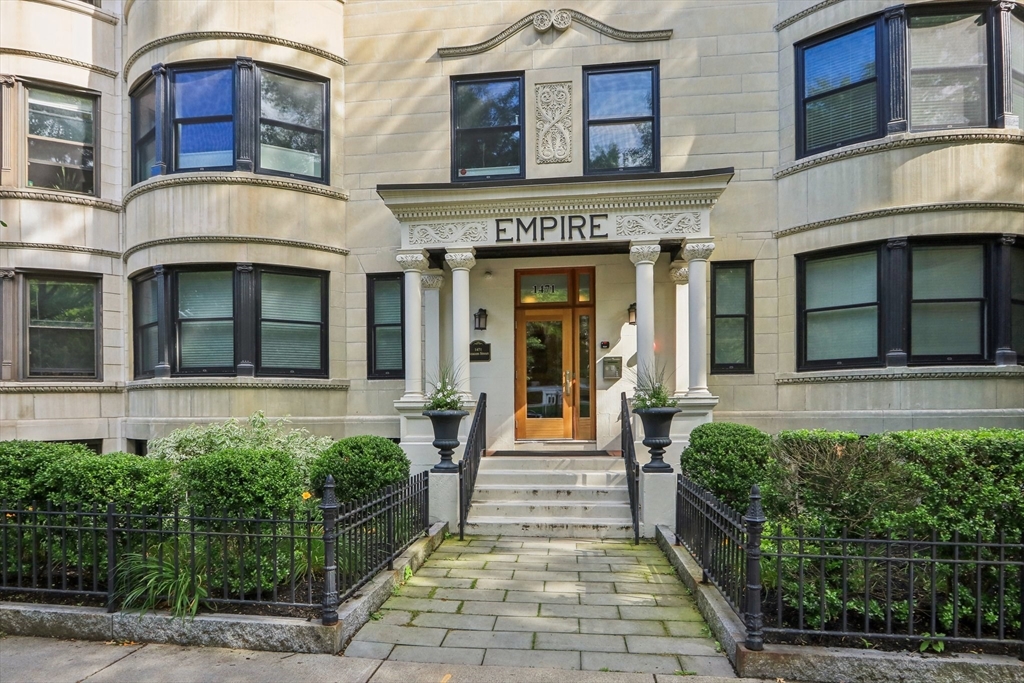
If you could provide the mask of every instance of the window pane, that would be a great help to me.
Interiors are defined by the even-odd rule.
[[[93,170],[57,165],[30,162],[28,166],[28,186],[92,194],[94,185],[94,175]]]
[[[311,133],[265,123],[261,123],[260,132],[260,168],[319,178],[322,174],[322,159],[323,137],[322,133]]]
[[[1024,301],[1024,248],[1013,248],[1011,252],[1011,298],[1020,301]]]
[[[984,248],[980,245],[972,246],[922,247],[912,248],[912,300],[984,298]]]
[[[321,279],[317,277],[300,276],[271,273],[262,273],[261,278],[261,317],[280,320],[301,321],[320,323],[322,310],[321,289]]]
[[[156,366],[158,358],[158,327],[154,325],[141,330],[138,353],[139,355],[139,367],[140,371],[148,371],[153,370]]]
[[[653,115],[653,74],[651,70],[645,69],[640,71],[617,73],[594,73],[588,75],[588,111],[590,120],[615,118],[647,117]]]
[[[47,162],[51,164],[93,169],[94,164],[93,147],[47,140],[29,139],[29,160]]]
[[[136,325],[146,325],[157,321],[157,282],[155,277],[138,283],[135,290],[137,299],[137,314]]]
[[[878,306],[866,306],[858,308],[807,313],[806,346],[806,357],[807,361],[854,358],[875,358],[878,354]]]
[[[741,365],[745,363],[745,341],[746,327],[744,318],[716,318],[714,322],[715,328],[714,361],[715,365]]]
[[[805,147],[809,150],[840,143],[873,134],[878,131],[877,114],[877,83],[872,81],[862,85],[814,100],[805,104]]]
[[[233,85],[233,74],[231,69],[220,69],[216,70],[175,72],[173,89],[175,118],[189,118],[232,115]]]
[[[805,268],[806,286],[806,308],[811,309],[877,302],[877,252],[872,252],[808,261]]]
[[[229,318],[233,316],[233,273],[229,271],[204,271],[178,273],[178,314],[180,318]]]
[[[653,167],[653,124],[648,121],[635,123],[591,125],[589,129],[589,167],[594,170],[607,169]]]
[[[182,369],[232,367],[234,363],[233,339],[233,321],[181,321],[180,356],[180,365]]]
[[[152,169],[156,162],[156,145],[155,136],[144,142],[137,143],[136,150],[137,167],[136,170],[138,176],[136,180],[139,181],[152,177]]]
[[[95,328],[95,285],[91,283],[67,282],[32,279],[29,284],[29,318],[30,326],[37,327],[78,328],[91,330]]]
[[[522,275],[520,279],[520,303],[528,304],[535,303],[555,303],[568,301],[568,274],[564,273]]]
[[[301,80],[263,71],[261,75],[261,117],[314,129],[323,129],[323,99],[324,87],[322,83]]]
[[[804,96],[809,97],[876,77],[876,49],[875,26],[872,25],[804,50]]]
[[[232,166],[234,157],[234,144],[233,140],[234,124],[230,122],[178,124],[178,168],[203,168]]]
[[[401,325],[401,308],[402,286],[400,280],[377,280],[373,282],[374,305],[374,314],[373,321],[375,325]]]
[[[911,124],[916,129],[939,128],[962,126],[984,126],[988,124],[987,91],[987,40],[984,14],[970,14],[911,16],[909,27],[911,66]]]
[[[746,268],[722,267],[714,268],[715,276],[715,315],[742,315],[746,313],[747,286],[746,276],[747,272]]]
[[[316,325],[270,322],[263,321],[261,325],[261,367],[278,368],[321,369],[320,325]]]
[[[95,376],[96,328],[95,295],[96,285],[92,283],[59,281],[47,279],[30,279],[29,284],[29,304],[28,308],[29,376]]]
[[[911,309],[911,354],[916,356],[927,355],[980,355],[982,351],[981,346],[982,306],[981,302],[953,302],[951,303],[914,303]]]
[[[151,130],[155,128],[156,124],[155,97],[155,81],[151,83],[138,92],[136,96],[132,98],[132,105],[136,118],[135,122],[136,128],[136,134],[141,137]]]
[[[1021,127],[1024,127],[1024,20],[1019,19],[1016,15],[1011,15],[1010,32],[1011,54],[1010,63],[1011,67],[1011,90],[1012,112],[1022,117]]]
[[[578,278],[578,302],[587,302],[591,301],[590,282],[591,278],[590,274],[580,274]]]
[[[374,349],[375,371],[399,371],[403,369],[402,360],[402,331],[400,327],[380,327],[375,329]]]
[[[1018,362],[1024,361],[1024,304],[1020,303],[1013,303],[1011,306],[1011,316],[1012,340],[1011,347],[1015,350],[1018,355]]]
[[[456,163],[460,177],[469,177],[485,175],[514,175],[520,173],[520,130],[510,131],[500,130],[492,131],[482,130],[469,132],[458,132],[456,142]]]
[[[29,376],[95,376],[95,354],[96,332],[91,329],[57,329],[32,327],[29,331]]]
[[[456,124],[458,128],[476,128],[520,125],[519,116],[521,97],[519,80],[479,83],[456,83],[455,88]]]
[[[33,88],[29,90],[29,135],[65,140],[89,145],[93,144],[94,128],[94,99],[65,93],[45,91]]]

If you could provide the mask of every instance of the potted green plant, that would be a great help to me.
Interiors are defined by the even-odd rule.
[[[644,472],[661,473],[672,473],[672,467],[664,461],[665,450],[672,442],[669,436],[674,415],[681,411],[675,399],[671,397],[664,381],[664,372],[642,367],[638,370],[636,389],[633,399],[633,412],[640,416],[644,430],[643,445],[649,448],[651,460],[642,467]]]
[[[454,371],[449,368],[442,368],[436,382],[432,383],[433,389],[426,398],[426,407],[422,414],[430,418],[434,434],[433,446],[439,450],[440,462],[432,468],[432,472],[456,472],[459,466],[451,460],[455,449],[459,446],[458,433],[462,419],[469,414],[463,407],[463,398],[458,389]]]

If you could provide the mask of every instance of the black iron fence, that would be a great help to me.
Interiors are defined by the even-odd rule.
[[[171,511],[119,508],[114,503],[99,507],[16,504],[0,500],[0,595],[21,595],[41,602],[89,599],[114,611],[119,607],[150,607],[167,602],[178,614],[194,614],[200,605],[245,605],[263,608],[319,608],[326,624],[339,603],[354,593],[427,529],[427,472],[360,502],[338,505],[329,479],[321,509],[283,515],[184,508]]]
[[[635,456],[635,445],[631,420],[631,414],[625,391],[621,395],[621,407],[620,418],[621,426],[620,439],[624,462],[633,529],[634,545],[639,544],[639,487],[640,467]]]
[[[487,435],[486,420],[486,393],[481,393],[478,400],[474,416],[467,439],[463,457],[459,463],[459,539],[464,541],[464,530],[471,503],[481,459],[486,446]]]
[[[1006,534],[944,535],[933,529],[921,537],[911,530],[879,537],[842,530],[838,535],[775,523],[766,529],[757,486],[752,490],[749,511],[742,517],[701,487],[680,475],[677,498],[677,536],[703,568],[704,580],[713,583],[747,625],[747,646],[759,650],[763,642],[819,642],[825,644],[883,644],[941,651],[948,646],[990,653],[1015,653],[1024,660],[1024,538],[1008,538]]]

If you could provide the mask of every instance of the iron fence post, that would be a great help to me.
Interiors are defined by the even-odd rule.
[[[326,479],[322,501],[319,507],[323,514],[324,529],[323,538],[325,558],[324,579],[321,620],[323,625],[335,625],[338,621],[338,593],[336,543],[336,527],[338,504],[334,489],[335,485],[333,476],[328,475]]]
[[[465,493],[464,489],[465,483],[465,468],[464,461],[460,460],[458,464],[458,514],[459,540],[463,542],[464,538],[465,502]]]
[[[751,489],[749,508],[743,518],[747,536],[746,553],[747,566],[746,571],[747,578],[744,617],[747,634],[745,643],[747,648],[754,651],[763,651],[763,617],[761,595],[761,539],[764,525],[766,521],[761,501],[761,495],[758,485],[754,484]]]
[[[701,545],[700,549],[702,574],[701,583],[708,583],[709,579],[708,572],[708,567],[710,563],[710,556],[709,541],[710,531],[709,527],[710,523],[710,516],[708,511],[710,506],[710,493],[704,490],[701,494],[702,513],[701,518]]]
[[[112,614],[115,610],[116,577],[115,570],[116,557],[115,548],[115,502],[108,502],[107,509],[107,611]]]
[[[387,502],[386,515],[386,528],[388,548],[388,570],[394,570],[394,556],[397,548],[395,522],[394,501],[394,486],[389,484],[386,488],[386,498]]]

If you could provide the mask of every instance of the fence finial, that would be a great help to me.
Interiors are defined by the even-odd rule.
[[[322,625],[332,625],[337,623],[339,618],[337,610],[339,599],[337,576],[336,536],[335,528],[337,519],[338,504],[335,492],[335,483],[332,476],[328,475],[325,482],[322,502],[318,507],[323,512],[324,530],[323,538],[325,557],[323,598],[322,603]]]
[[[759,486],[756,483],[752,485],[749,497],[749,503],[747,511],[744,517],[747,521],[763,523],[767,521],[762,504],[762,497]]]

